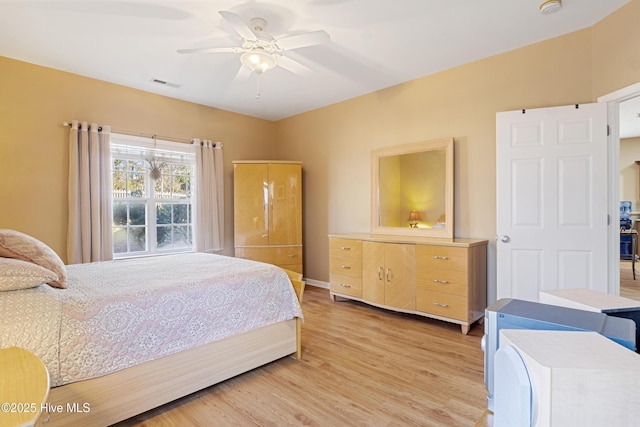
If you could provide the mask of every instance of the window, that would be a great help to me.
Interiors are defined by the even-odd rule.
[[[114,257],[118,258],[137,255],[193,251],[193,189],[195,182],[195,158],[191,145],[113,134],[111,138],[113,193],[113,241]]]

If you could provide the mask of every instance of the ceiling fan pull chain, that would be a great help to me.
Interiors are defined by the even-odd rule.
[[[260,99],[260,74],[258,73],[256,73],[256,87],[257,85],[256,94],[256,99]]]

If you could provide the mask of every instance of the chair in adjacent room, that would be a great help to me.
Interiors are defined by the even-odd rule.
[[[637,241],[638,235],[637,230],[633,229],[631,218],[620,218],[620,260],[631,260],[632,266],[633,279],[635,280],[636,276],[635,271],[635,265],[637,250]]]

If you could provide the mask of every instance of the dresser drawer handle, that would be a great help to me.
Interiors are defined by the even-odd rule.
[[[433,259],[440,260],[448,260],[448,257],[444,256],[433,256]]]
[[[433,302],[432,304],[439,307],[448,307],[448,304],[444,304],[436,302]]]
[[[346,284],[340,283],[339,286],[346,288],[351,288],[351,285],[350,284]]]
[[[341,246],[340,249],[343,250],[348,251],[352,249],[349,247]]]
[[[340,268],[345,269],[351,269],[351,266],[345,265],[340,265]]]
[[[297,258],[298,255],[296,254],[288,254],[287,257],[290,258]]]
[[[438,283],[445,284],[450,283],[446,280],[443,280],[433,279],[433,282]]]

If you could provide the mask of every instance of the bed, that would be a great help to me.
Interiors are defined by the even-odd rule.
[[[109,425],[288,355],[300,354],[299,329],[302,313],[298,299],[286,272],[272,265],[219,255],[192,253],[63,266],[45,246],[37,250],[45,253],[44,261],[23,248],[15,250],[15,242],[0,230],[0,348],[19,346],[36,354],[47,366],[52,386],[47,407],[55,409],[41,415],[38,425]],[[21,285],[7,291],[6,266],[9,262],[23,269],[41,268],[43,276],[29,283],[48,280],[36,286]]]

